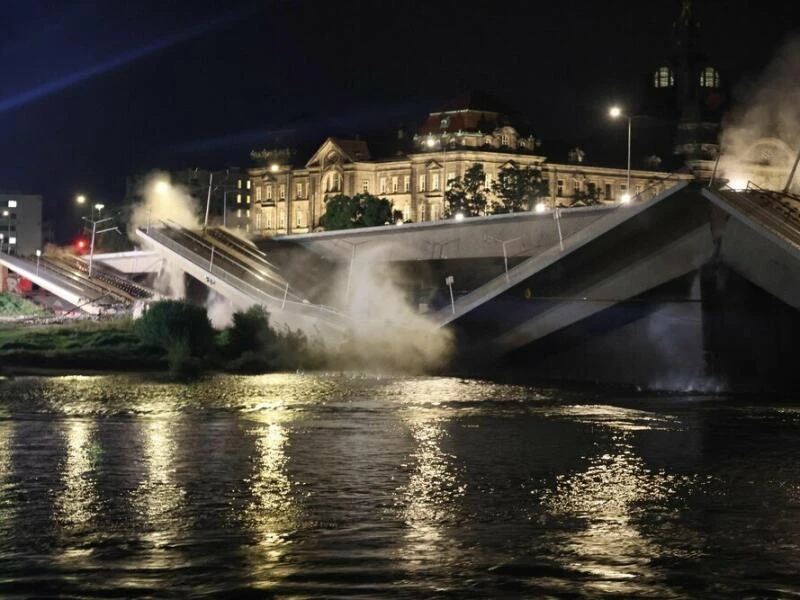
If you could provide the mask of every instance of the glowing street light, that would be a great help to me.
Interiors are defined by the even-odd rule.
[[[535,212],[538,213],[544,213],[546,210],[546,205],[544,202],[540,202],[535,205]]]
[[[460,222],[464,220],[464,214],[460,212],[457,212],[454,217],[455,221]]]
[[[445,282],[448,285],[450,293],[452,314],[455,314],[454,299],[453,290],[452,288],[454,281],[453,275],[446,277]]]
[[[631,141],[632,121],[633,117],[624,113],[621,107],[617,106],[612,106],[609,110],[609,116],[614,119],[622,117],[626,118],[628,126],[627,149],[627,169],[626,192],[621,198],[622,204],[627,204],[631,200],[630,192],[631,186],[630,182],[631,172]]]
[[[40,249],[36,249],[36,260],[37,258],[36,265],[36,274],[38,277],[39,273],[39,269],[40,261],[41,254],[42,254]]]
[[[270,171],[274,173],[279,171],[280,167],[277,163],[272,163],[270,166]]]
[[[86,200],[86,196],[82,194],[76,197],[76,203],[80,205],[81,205],[85,204]]]
[[[170,185],[167,181],[163,180],[159,180],[155,186],[155,191],[159,194],[163,194],[169,191]]]

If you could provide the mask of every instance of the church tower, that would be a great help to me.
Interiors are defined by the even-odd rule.
[[[695,16],[691,0],[681,0],[679,14],[673,26],[670,54],[650,72],[644,110],[649,114],[675,123],[675,132],[673,140],[673,153],[680,156],[688,167],[705,170],[704,163],[715,160],[719,152],[719,136],[720,122],[726,99],[725,84],[718,70],[704,52],[701,37],[701,26]]]

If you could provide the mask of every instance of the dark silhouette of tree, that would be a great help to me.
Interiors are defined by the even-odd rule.
[[[402,211],[394,210],[391,201],[385,198],[379,198],[366,193],[353,196],[348,196],[340,194],[326,200],[326,207],[325,212],[320,219],[320,224],[327,230],[334,230],[385,225],[395,223],[398,219],[402,220]]]
[[[460,212],[466,217],[477,216],[485,213],[487,202],[485,186],[485,174],[482,164],[476,163],[467,169],[462,177],[458,177],[448,182],[445,194],[445,217],[451,217]]]
[[[540,169],[530,166],[520,167],[517,163],[512,161],[509,166],[505,167],[499,171],[497,179],[493,185],[493,191],[499,200],[494,203],[492,213],[497,214],[528,211],[533,209],[539,198],[547,197],[549,193],[547,182],[543,179]]]

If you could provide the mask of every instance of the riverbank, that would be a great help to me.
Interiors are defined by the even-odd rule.
[[[129,319],[116,319],[107,321],[73,321],[56,324],[34,324],[7,321],[0,323],[0,374],[87,372],[163,370],[168,367],[163,351],[143,345],[133,331],[133,322]]]

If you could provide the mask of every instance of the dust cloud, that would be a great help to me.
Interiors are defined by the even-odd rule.
[[[721,155],[719,169],[721,175],[730,180],[731,187],[744,187],[748,180],[768,189],[783,189],[800,143],[800,37],[795,37],[785,43],[760,77],[750,86],[743,102],[726,116],[721,136]],[[797,191],[797,177],[795,177],[793,190]]]
[[[349,368],[367,368],[408,373],[430,372],[445,367],[452,353],[453,341],[450,332],[436,327],[432,320],[416,310],[408,293],[404,292],[404,282],[398,281],[387,267],[386,259],[393,252],[390,243],[367,249],[360,248],[351,266],[347,266],[334,291],[335,296],[341,298],[351,322],[349,338],[340,349],[337,359]]]

